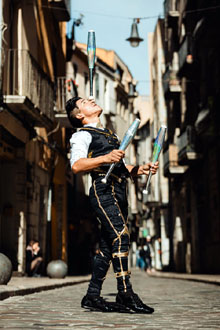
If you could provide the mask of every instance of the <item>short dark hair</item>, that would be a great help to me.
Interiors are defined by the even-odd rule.
[[[69,99],[66,103],[66,109],[68,117],[69,120],[71,124],[74,128],[78,128],[83,126],[80,120],[75,117],[74,110],[78,108],[76,104],[76,102],[82,97],[76,97]]]

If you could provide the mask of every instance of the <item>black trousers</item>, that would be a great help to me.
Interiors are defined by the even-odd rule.
[[[112,262],[115,275],[117,279],[117,285],[118,291],[126,292],[127,290],[131,289],[131,285],[129,279],[130,278],[128,268],[129,234],[127,223],[128,209],[126,179],[123,179],[121,183],[115,179],[109,179],[106,185],[100,181],[104,176],[95,179],[90,190],[90,200],[101,226],[100,252],[96,255],[94,259],[92,276],[87,293],[90,295],[99,295],[105,278],[111,262]]]

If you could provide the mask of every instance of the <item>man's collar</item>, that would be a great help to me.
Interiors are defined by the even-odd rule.
[[[96,127],[97,125],[97,123],[89,123],[91,124],[86,124],[82,126],[84,127]]]
[[[104,127],[102,125],[100,121],[99,122],[86,124],[82,127],[92,127],[97,128],[104,129]]]

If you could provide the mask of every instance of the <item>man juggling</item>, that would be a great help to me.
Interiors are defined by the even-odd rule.
[[[92,275],[88,288],[87,294],[82,299],[81,306],[87,309],[106,312],[132,312],[149,314],[154,312],[154,309],[144,304],[138,296],[132,289],[128,267],[129,239],[129,233],[127,225],[128,219],[128,205],[126,192],[127,182],[127,178],[135,176],[144,175],[149,176],[150,171],[154,176],[158,169],[158,162],[138,166],[126,165],[123,159],[125,155],[125,151],[120,149],[120,144],[117,136],[111,131],[102,127],[100,120],[100,116],[102,112],[102,108],[96,104],[93,99],[85,99],[78,97],[69,100],[66,104],[66,109],[71,126],[80,128],[77,132],[73,134],[70,140],[71,150],[71,167],[74,174],[82,172],[90,172],[92,179],[92,185],[90,189],[90,202],[101,225],[101,235],[99,248],[99,252],[94,259]],[[116,276],[118,292],[116,298],[116,303],[107,302],[101,296],[102,285],[105,278],[111,262]],[[112,163],[116,163],[111,172],[107,177],[106,175]],[[106,183],[103,183],[103,178],[107,178]]]

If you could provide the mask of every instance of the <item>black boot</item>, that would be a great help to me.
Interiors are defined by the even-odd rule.
[[[116,302],[119,304],[123,305],[132,310],[138,313],[150,314],[154,312],[154,309],[144,304],[138,296],[138,295],[133,292],[133,290],[129,290],[128,292],[119,292],[116,297]]]
[[[88,295],[84,296],[81,303],[81,307],[93,311],[110,312],[129,313],[130,311],[127,307],[119,304],[118,303],[110,302],[105,301],[102,297],[98,296],[91,296]]]
[[[99,253],[94,257],[93,264],[93,268],[91,281],[90,281],[87,293],[87,295],[92,296],[100,296],[101,288],[102,290],[102,285],[110,265],[110,256],[106,254],[106,256],[102,255],[104,254]]]

